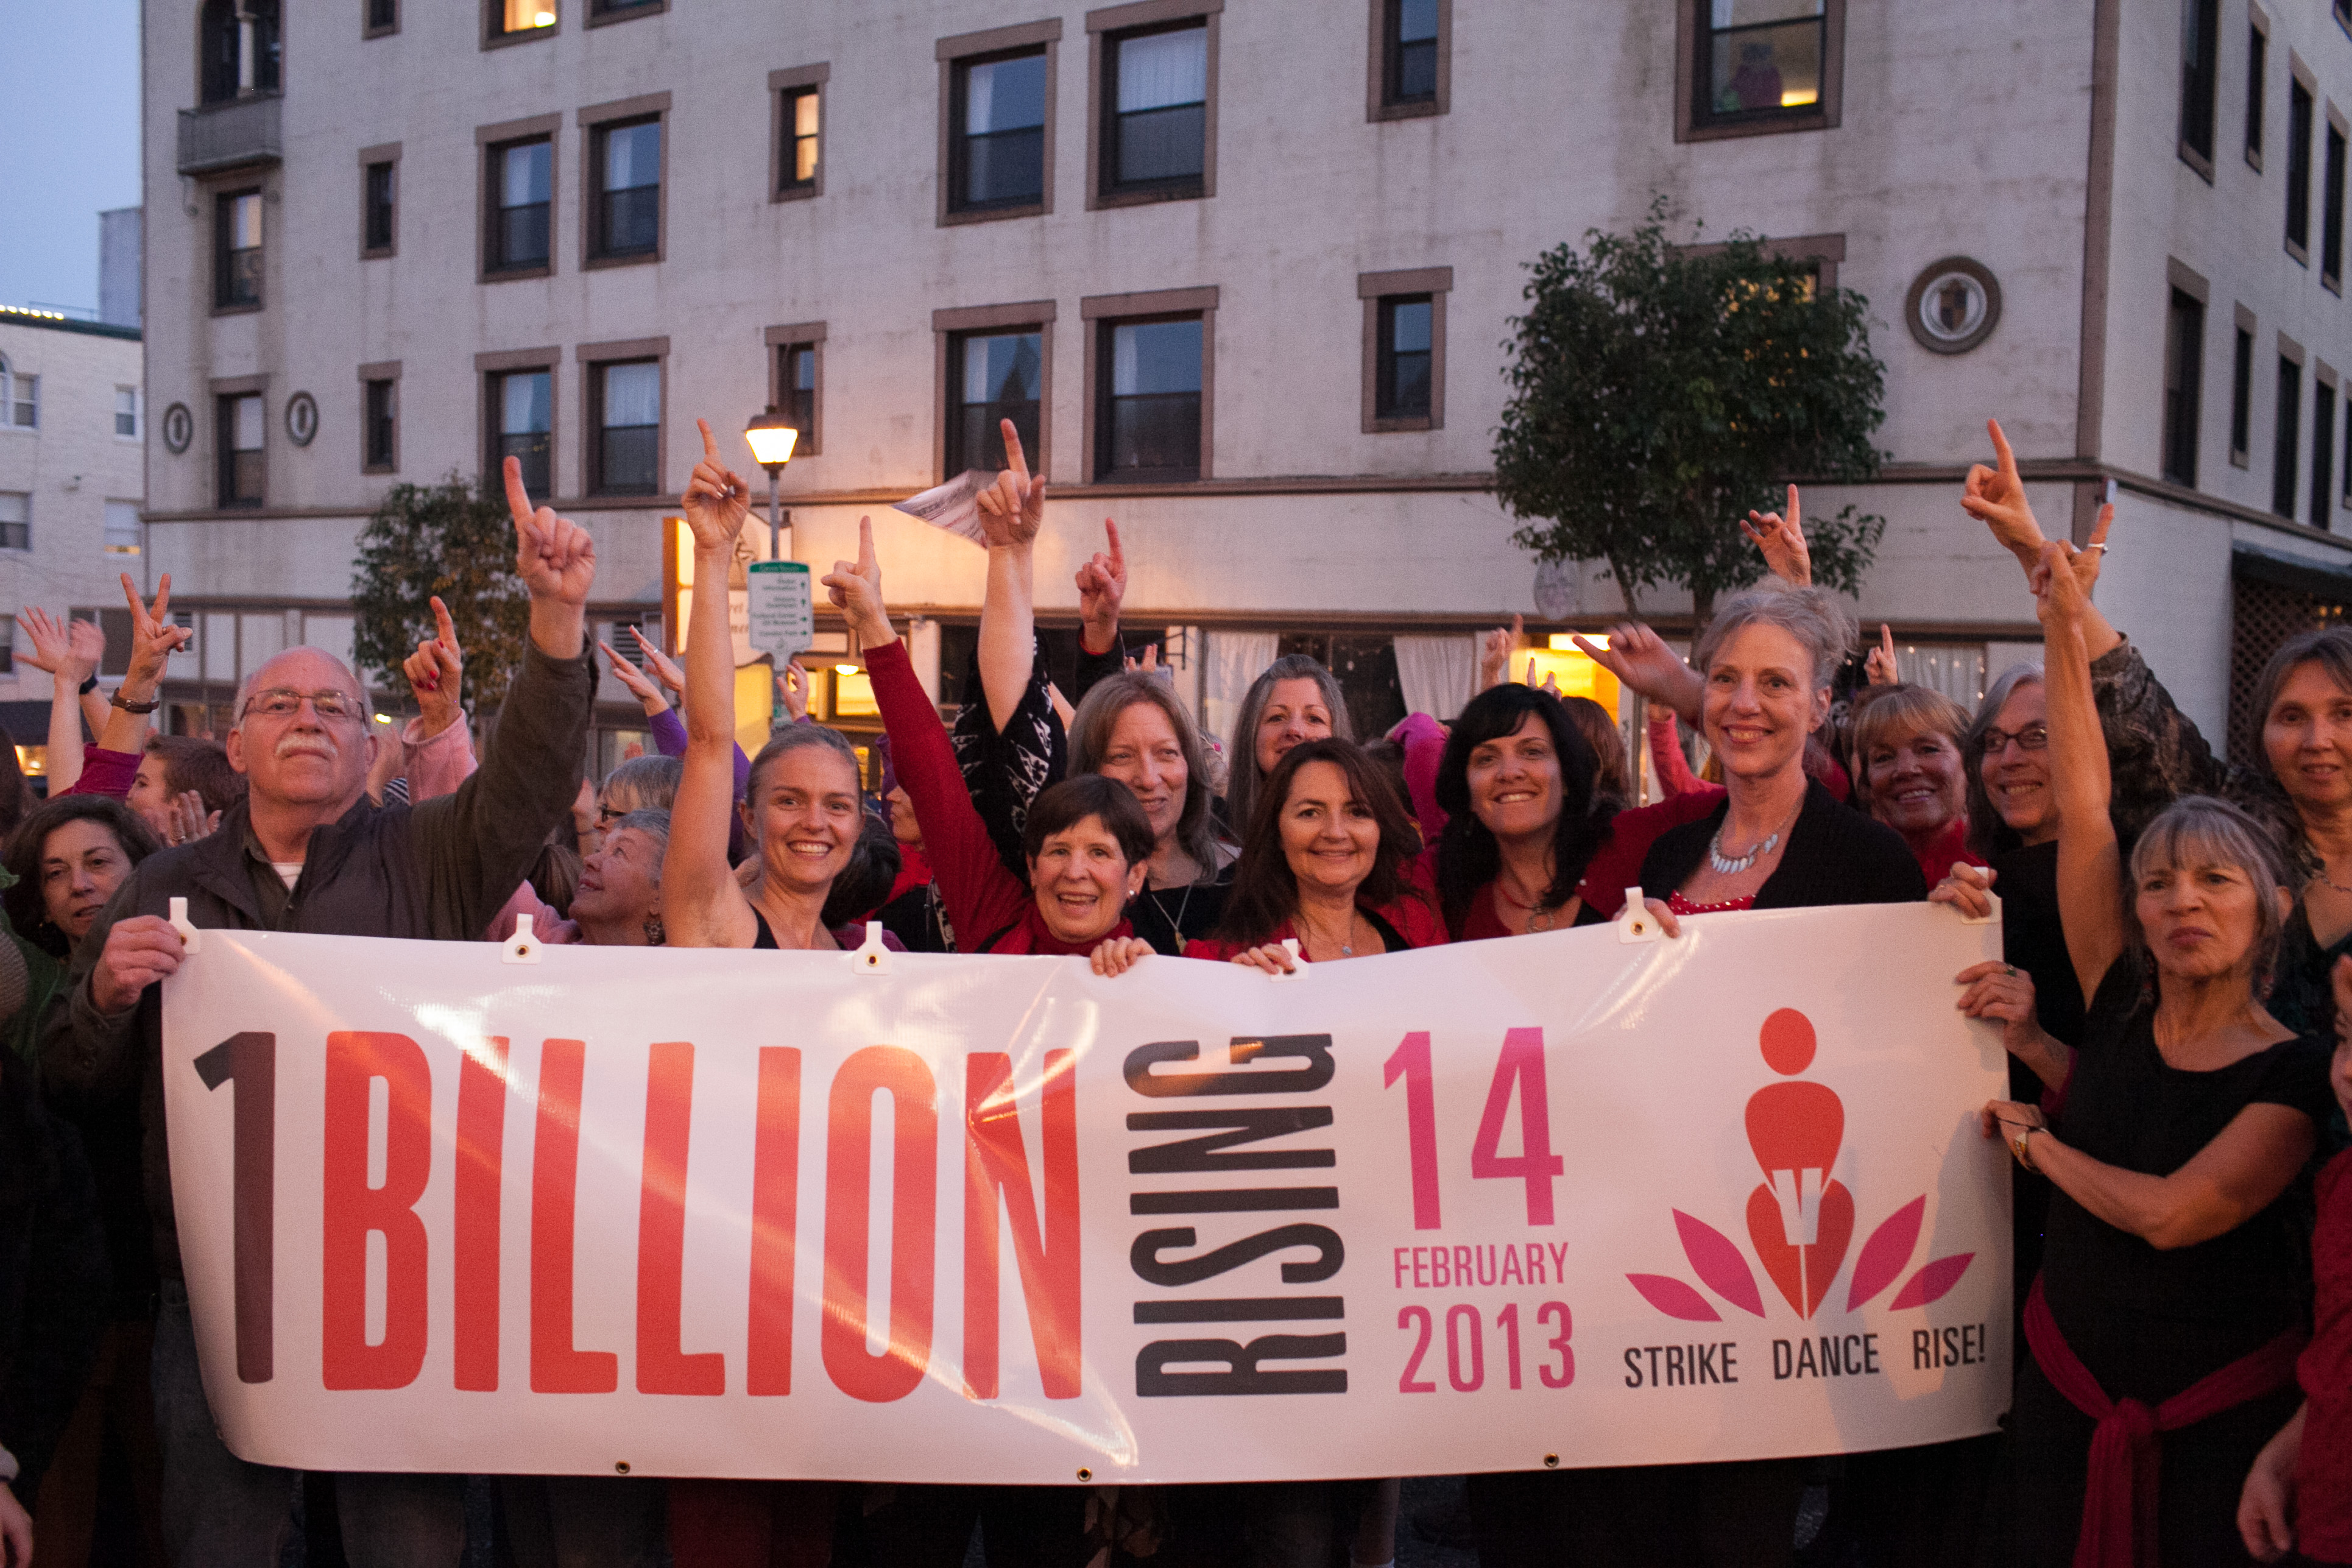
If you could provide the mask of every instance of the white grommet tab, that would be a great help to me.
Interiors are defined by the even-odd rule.
[[[201,951],[201,932],[188,918],[187,900],[184,897],[172,897],[169,901],[168,921],[182,936],[185,952],[192,953]]]
[[[1297,967],[1288,973],[1272,974],[1269,978],[1275,982],[1294,981],[1303,978],[1310,963],[1302,956],[1300,941],[1296,938],[1284,939],[1281,945]]]
[[[1647,909],[1643,889],[1637,886],[1625,889],[1623,909],[1615,923],[1619,941],[1626,945],[1659,941],[1662,934],[1657,920]]]
[[[890,954],[883,941],[883,926],[879,921],[867,921],[864,942],[851,955],[860,972],[871,973],[887,973],[890,966]]]
[[[509,964],[539,963],[542,941],[534,935],[531,915],[518,914],[513,934],[503,943],[502,962]]]

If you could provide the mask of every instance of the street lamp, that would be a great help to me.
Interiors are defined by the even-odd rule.
[[[792,456],[799,433],[772,404],[748,424],[745,435],[757,460],[766,470],[769,482],[769,505],[773,560],[789,559],[790,552],[782,521],[778,489],[781,473]]]

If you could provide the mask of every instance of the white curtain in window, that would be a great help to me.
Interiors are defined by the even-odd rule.
[[[503,378],[503,419],[500,432],[509,435],[543,432],[551,429],[550,373],[510,374]]]
[[[1275,633],[1211,631],[1205,635],[1206,655],[1201,718],[1202,729],[1224,741],[1230,758],[1238,743],[1232,732],[1241,703],[1252,683],[1276,658],[1279,640]]]
[[[1445,721],[1454,719],[1473,693],[1471,688],[1476,674],[1479,640],[1477,635],[1457,633],[1445,635],[1398,635],[1392,638],[1402,699],[1409,713],[1425,713]]]
[[[660,419],[659,366],[648,363],[606,366],[603,420],[607,427],[656,426]]]
[[[257,395],[237,398],[234,412],[234,449],[239,451],[257,451],[263,448],[265,442],[265,423],[263,399]]]
[[[1981,695],[1986,670],[1983,645],[1897,644],[1896,670],[1901,680],[1940,691],[1972,713]]]
[[[1118,110],[1124,113],[1205,101],[1206,27],[1197,27],[1121,41],[1118,50]]]
[[[607,159],[606,189],[614,192],[658,184],[660,125],[656,122],[614,130],[608,134],[606,147]]]

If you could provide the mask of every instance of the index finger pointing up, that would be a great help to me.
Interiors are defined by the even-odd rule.
[[[454,654],[457,651],[458,644],[452,618],[443,600],[436,595],[428,601],[436,620],[437,638]]]
[[[2017,472],[2016,462],[2011,449],[1997,419],[1990,419],[1987,425],[1995,448],[1999,468],[2003,478],[2014,478]]]
[[[1106,527],[1108,542],[1108,553],[1114,574],[1124,575],[1124,563],[1123,552],[1118,530],[1115,521],[1106,518]]]
[[[870,580],[876,575],[877,568],[873,541],[870,516],[861,516],[859,523],[859,549],[858,575]]]
[[[705,458],[716,464],[719,460],[714,438],[706,419],[698,418],[697,423],[703,443]]]
[[[535,516],[535,511],[522,479],[519,458],[509,455],[503,460],[503,476],[511,514],[519,531],[528,534]]]
[[[1001,422],[1001,429],[1006,458],[1007,468],[1025,482],[1029,476],[1024,451],[1017,430],[1012,418],[1003,418]]]

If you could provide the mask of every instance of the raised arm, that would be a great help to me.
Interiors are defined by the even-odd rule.
[[[1629,623],[1613,626],[1604,646],[1579,635],[1573,638],[1578,647],[1617,677],[1620,681],[1651,701],[1668,707],[1696,730],[1705,685],[1697,672],[1675,654],[1646,626]]]
[[[1739,523],[1743,532],[1759,546],[1769,569],[1791,586],[1801,588],[1811,585],[1809,548],[1801,530],[1799,487],[1791,483],[1787,489],[1787,513],[1749,511],[1747,521]]]
[[[729,579],[737,541],[749,511],[747,484],[721,463],[707,422],[698,422],[705,449],[684,493],[684,511],[694,540],[694,580],[685,660],[687,742],[661,884],[664,926],[672,945],[749,947],[756,931],[753,912],[728,862],[729,830],[736,796],[732,767],[735,669],[730,622]]]
[[[47,781],[52,796],[71,792],[82,771],[85,716],[79,688],[95,675],[103,653],[103,636],[96,624],[58,619],[34,606],[21,608],[16,622],[32,644],[31,651],[17,655],[29,667],[52,673],[53,695],[47,737]]]
[[[2126,946],[2118,844],[2109,813],[2109,761],[2094,700],[2084,617],[2088,599],[2074,566],[2075,553],[2068,544],[2047,542],[2033,580],[2038,613],[2045,631],[2045,672],[2051,772],[2060,810],[2057,890],[2068,951],[2084,997],[2092,996]]]
[[[404,727],[398,752],[399,767],[385,776],[407,776],[412,805],[454,793],[478,766],[462,706],[463,650],[445,603],[436,595],[429,602],[436,621],[436,636],[423,640],[402,666],[421,713]]]
[[[993,728],[1000,731],[1013,719],[1030,678],[1035,657],[1033,543],[1042,525],[1045,484],[1043,476],[1030,477],[1021,442],[1012,420],[1004,419],[1001,428],[1009,467],[977,497],[981,525],[987,538],[988,572],[978,639],[982,688]]]
[[[1988,420],[1988,430],[1995,450],[1996,466],[1972,465],[1965,478],[1961,506],[1969,515],[1985,523],[1997,542],[2011,552],[2030,579],[2041,563],[2046,540],[2033,513],[2013,453],[1997,420]],[[2097,574],[2095,562],[2084,587],[2084,634],[2091,659],[2096,660],[2121,640],[2118,633],[2088,599],[2089,588]],[[2103,553],[2114,514],[2112,504],[2106,504],[2098,515],[2089,548],[2094,554]]]
[[[107,721],[97,742],[100,750],[135,755],[142,750],[150,726],[147,715],[157,701],[169,657],[185,646],[194,637],[193,629],[173,626],[167,617],[171,575],[164,574],[152,609],[143,602],[128,574],[120,579],[131,614],[132,646],[128,673],[113,695]],[[135,704],[143,711],[135,711],[125,704]]]

